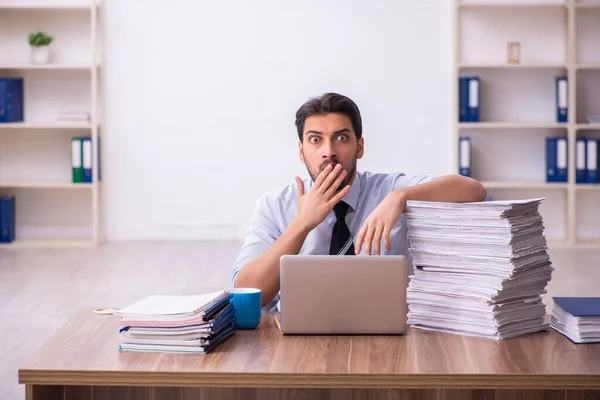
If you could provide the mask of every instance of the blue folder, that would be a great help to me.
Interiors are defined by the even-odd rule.
[[[0,123],[6,123],[23,122],[24,118],[23,93],[24,87],[22,78],[0,78]]]
[[[459,164],[458,166],[460,175],[468,177],[471,177],[471,141],[470,137],[464,136],[459,137],[459,153],[458,158]]]
[[[546,159],[546,182],[567,182],[568,178],[568,142],[566,138],[560,137],[546,137],[546,147],[545,151]]]
[[[469,116],[467,106],[468,108],[468,100],[469,78],[467,77],[460,77],[459,80],[459,122],[469,122]]]
[[[600,140],[598,139],[587,139],[586,144],[586,183],[596,184],[599,183],[598,164],[600,160],[599,154]]]
[[[556,116],[557,122],[562,123],[568,122],[568,78],[564,76],[560,77],[556,77]]]
[[[9,196],[7,197],[0,197],[0,243],[10,243],[14,241],[15,237],[15,196]]]
[[[468,104],[467,108],[468,112],[468,122],[480,122],[480,81],[479,77],[475,76],[469,78],[468,83],[468,98],[467,96]]]
[[[586,183],[587,179],[587,150],[586,139],[582,138],[578,138],[576,141],[576,184]]]
[[[600,316],[600,297],[553,297],[554,302],[567,312],[575,317],[579,317]]]

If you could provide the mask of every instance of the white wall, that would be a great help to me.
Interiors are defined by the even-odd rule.
[[[366,153],[358,168],[376,171],[396,171],[437,175],[452,172],[452,129],[451,77],[452,69],[451,1],[347,0],[284,2],[275,0],[214,2],[145,0],[104,0],[105,35],[105,128],[103,169],[108,240],[228,238],[243,237],[256,198],[264,191],[293,182],[294,174],[307,175],[297,156],[297,137],[294,124],[295,111],[308,97],[333,90],[348,95],[357,102],[363,115]]]

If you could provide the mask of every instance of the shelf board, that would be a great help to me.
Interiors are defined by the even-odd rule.
[[[590,123],[580,123],[582,124],[577,124],[576,127],[577,130],[600,130],[600,123],[588,124]]]
[[[591,190],[600,190],[600,184],[576,184],[575,186],[576,190],[590,191]]]
[[[91,10],[95,8],[99,8],[99,3],[96,1],[90,1],[82,2],[79,4],[63,4],[57,3],[53,4],[48,2],[39,4],[35,4],[35,2],[31,2],[30,4],[16,4],[23,0],[12,0],[16,2],[14,3],[2,4],[1,0],[0,1],[0,10],[48,10],[71,11],[82,11]]]
[[[595,249],[600,248],[600,239],[579,239],[574,246],[575,248],[580,249]]]
[[[510,122],[478,122],[474,123],[458,123],[459,128],[464,129],[562,129],[567,129],[568,124],[564,123],[556,123],[550,122],[546,123]]]
[[[77,183],[77,184],[69,182],[54,182],[50,181],[46,182],[42,181],[0,181],[0,188],[19,188],[42,189],[73,189],[82,190],[90,189],[94,187],[94,185],[90,183]]]
[[[91,71],[95,66],[91,64],[30,64],[0,64],[0,70],[62,70],[85,71]]]
[[[580,9],[600,9],[600,4],[575,4],[575,8]]]
[[[60,247],[70,248],[75,247],[94,247],[96,243],[91,239],[17,239],[10,243],[0,243],[0,248],[37,248]]]
[[[569,187],[567,183],[555,183],[519,181],[479,181],[486,189],[554,189],[558,189],[565,190]]]
[[[556,3],[558,2],[550,3],[541,3],[529,2],[516,0],[512,3],[504,2],[486,2],[466,1],[458,2],[457,6],[460,8],[484,8],[482,9],[491,8],[564,8],[568,5],[565,3]]]
[[[576,66],[575,64],[575,69],[580,70],[600,70],[600,64],[577,64]]]
[[[547,240],[547,245],[550,250],[577,250],[596,249],[600,249],[600,239],[584,239],[582,240],[578,240],[575,244],[571,244],[566,241],[554,240]]]
[[[52,123],[40,123],[20,122],[18,123],[0,123],[0,129],[10,129],[33,130],[76,130],[91,129],[92,125],[89,123],[74,123],[66,122],[58,123],[60,122]]]
[[[564,64],[533,63],[521,63],[517,64],[501,63],[502,62],[494,63],[487,63],[457,63],[456,67],[460,69],[524,69],[565,69],[568,67]]]

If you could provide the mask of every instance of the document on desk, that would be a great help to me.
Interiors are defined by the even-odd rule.
[[[154,321],[179,321],[189,319],[195,317],[202,317],[214,310],[223,300],[230,298],[230,293],[226,290],[222,291],[196,295],[152,295],[117,311],[115,315],[121,316],[131,320],[140,319],[146,319],[150,318]]]
[[[235,333],[237,320],[235,309],[230,301],[231,293],[226,290],[198,295],[188,295],[170,296],[160,295],[150,296],[120,310],[115,314],[121,317],[119,335],[119,351],[164,352],[205,354],[230,337]]]
[[[572,341],[576,343],[595,343],[600,342],[600,297],[553,297],[554,304],[552,309],[550,325],[554,329],[567,337]]]
[[[546,293],[546,287],[552,276],[553,268],[548,254],[542,217],[539,213],[539,206],[544,198],[524,200],[465,203],[449,203],[409,201],[405,211],[408,230],[409,248],[415,268],[409,284],[407,299],[409,310],[409,324],[417,328],[501,339],[548,329],[548,324],[544,323],[545,309],[541,296]]]

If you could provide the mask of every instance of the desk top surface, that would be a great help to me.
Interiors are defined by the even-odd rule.
[[[502,341],[411,329],[404,335],[394,336],[283,336],[274,322],[272,314],[265,313],[257,330],[240,331],[209,354],[201,355],[130,352],[118,352],[118,317],[93,314],[92,309],[84,309],[75,314],[19,371],[19,382],[24,384],[161,386],[280,387],[462,388],[492,388],[497,387],[567,389],[600,389],[600,344],[577,345],[555,331],[542,332]]]

